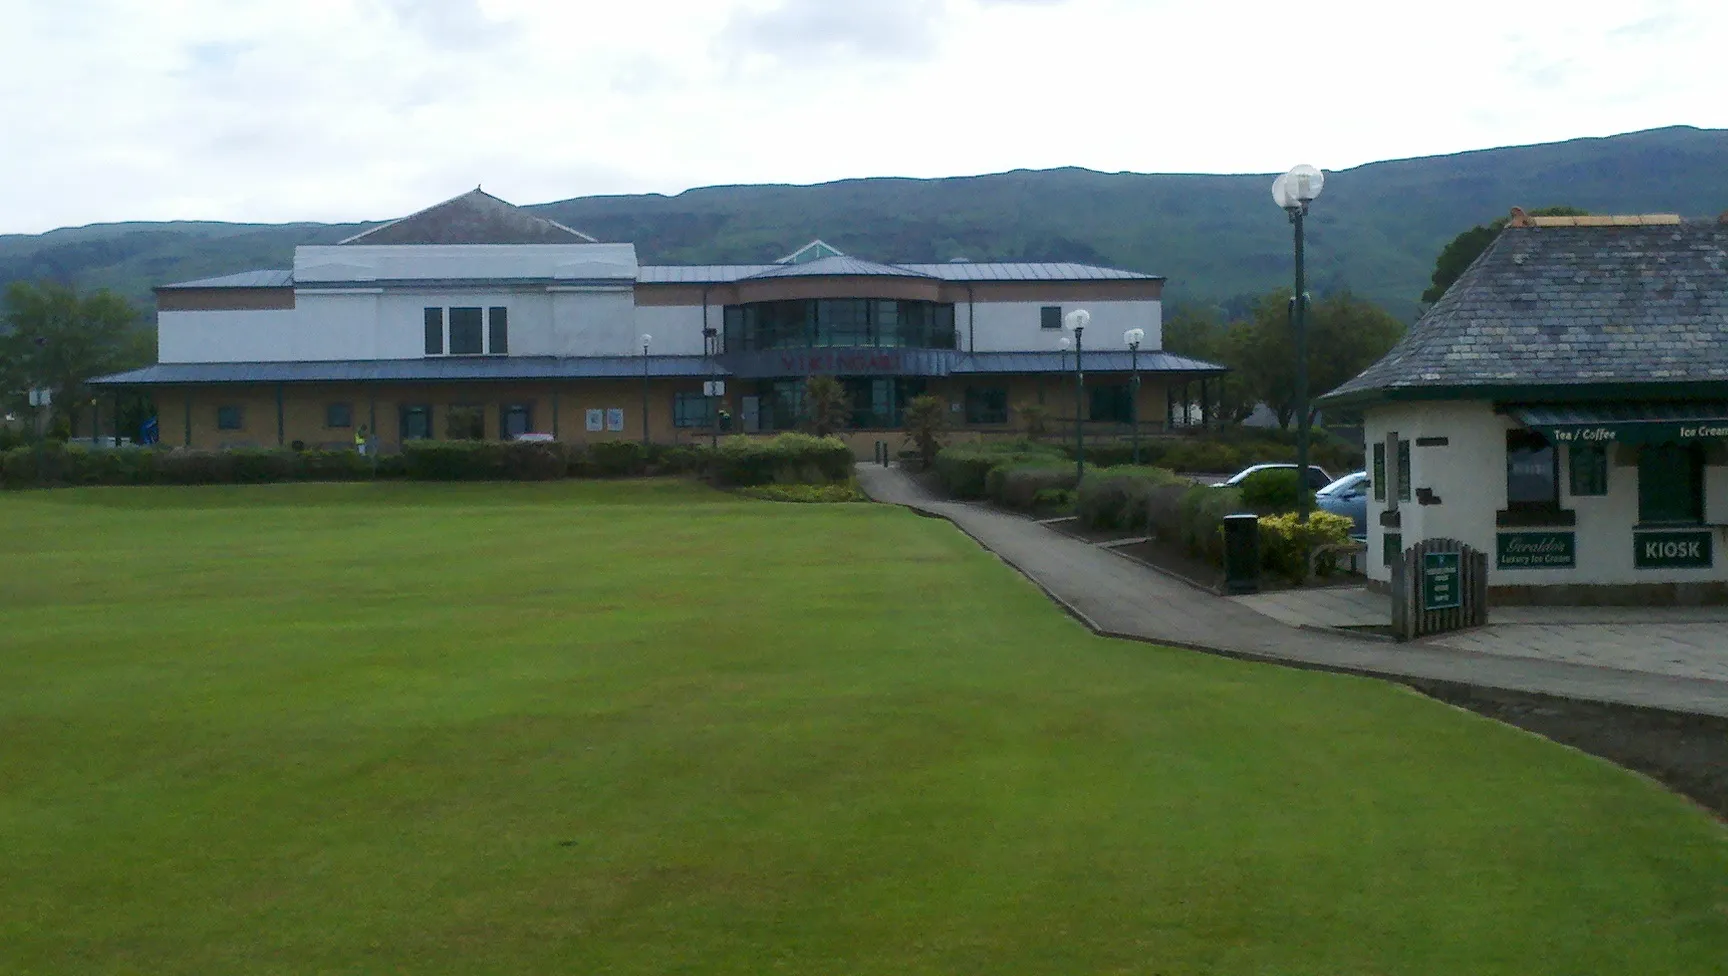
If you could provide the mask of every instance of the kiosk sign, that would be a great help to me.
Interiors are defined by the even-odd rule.
[[[1461,607],[1460,553],[1455,552],[1428,552],[1423,554],[1423,566],[1421,586],[1422,607],[1424,611],[1451,609]]]
[[[1635,567],[1640,568],[1708,568],[1712,566],[1712,533],[1707,530],[1684,532],[1649,532],[1635,533]]]

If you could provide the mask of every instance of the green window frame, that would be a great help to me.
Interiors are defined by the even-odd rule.
[[[964,395],[965,421],[971,425],[999,425],[1008,423],[1007,388],[1002,386],[967,386]]]
[[[1386,475],[1386,460],[1385,443],[1381,441],[1372,445],[1372,457],[1371,480],[1373,500],[1383,503],[1386,499],[1385,483]]]
[[[1704,519],[1704,456],[1701,446],[1667,443],[1643,446],[1638,461],[1639,522],[1646,524],[1701,524]]]
[[[1088,416],[1089,421],[1128,424],[1133,420],[1132,392],[1128,383],[1088,385],[1087,391],[1089,395]]]
[[[432,411],[428,405],[406,404],[400,407],[399,417],[401,440],[405,442],[412,440],[433,438]]]
[[[1397,442],[1397,449],[1398,497],[1400,501],[1409,501],[1412,497],[1412,468],[1411,441],[1402,439]]]
[[[1568,449],[1568,491],[1574,497],[1604,496],[1608,494],[1608,457],[1606,444],[1573,444]]]
[[[1559,509],[1558,449],[1541,434],[1533,430],[1515,429],[1506,432],[1506,485],[1508,511],[1553,511]]]
[[[701,393],[677,392],[674,396],[672,413],[674,428],[706,428],[712,426],[714,415],[713,411],[714,399]]]
[[[352,404],[345,402],[335,402],[326,405],[325,427],[331,429],[349,428],[353,426],[353,419]]]
[[[219,405],[216,412],[217,428],[221,430],[242,430],[244,426],[244,411],[242,407],[237,405]]]
[[[531,403],[516,402],[500,405],[499,419],[500,437],[504,440],[512,440],[518,435],[534,432],[533,423],[533,411]]]

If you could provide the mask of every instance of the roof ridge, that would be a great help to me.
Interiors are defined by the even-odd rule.
[[[401,217],[387,221],[338,241],[337,245],[363,244],[363,239],[427,214],[440,208],[474,197],[479,197],[493,204],[528,218],[551,226],[580,238],[587,243],[601,243],[590,235],[506,201],[485,191],[478,185],[474,188]]]

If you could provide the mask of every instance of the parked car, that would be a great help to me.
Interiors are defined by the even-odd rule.
[[[1238,485],[1248,477],[1258,472],[1270,470],[1294,470],[1297,466],[1292,463],[1264,463],[1251,466],[1237,473],[1225,481],[1214,484],[1213,487],[1233,487]],[[1333,483],[1332,477],[1318,466],[1310,465],[1308,469],[1309,489],[1317,491]]]
[[[1364,471],[1358,471],[1339,478],[1316,492],[1316,506],[1322,510],[1352,519],[1351,538],[1359,540],[1365,539],[1367,530],[1366,517],[1368,496],[1371,486],[1368,474]]]

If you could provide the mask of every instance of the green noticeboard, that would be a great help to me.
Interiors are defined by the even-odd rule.
[[[1558,568],[1574,568],[1576,564],[1575,535],[1571,532],[1512,532],[1500,533],[1497,538],[1496,568],[1502,570]]]
[[[1389,567],[1399,559],[1403,551],[1401,537],[1401,533],[1393,533],[1389,532],[1383,534],[1383,547],[1382,551],[1383,565]]]
[[[1461,587],[1460,554],[1456,552],[1432,552],[1423,554],[1421,593],[1423,611],[1451,609],[1461,606]]]
[[[1634,534],[1635,568],[1710,568],[1713,564],[1712,531],[1704,530],[1677,532],[1639,532]]]

